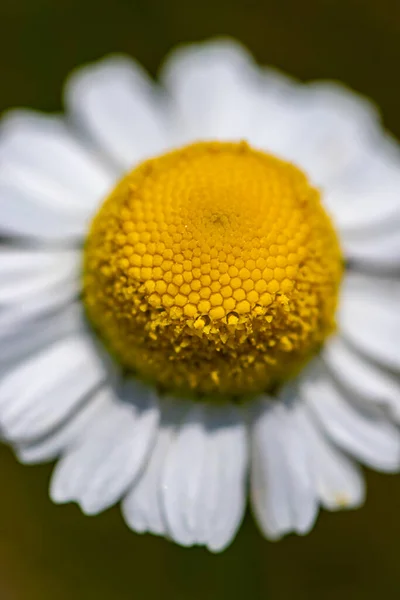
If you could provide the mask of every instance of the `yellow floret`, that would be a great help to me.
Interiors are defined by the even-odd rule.
[[[122,180],[100,209],[93,222],[85,246],[84,275],[84,300],[88,316],[103,340],[123,367],[169,391],[200,394],[237,396],[270,391],[297,371],[316,351],[335,326],[334,317],[343,265],[337,237],[330,221],[321,204],[319,194],[296,167],[251,148],[245,143],[215,143],[198,143],[145,162],[137,167]]]

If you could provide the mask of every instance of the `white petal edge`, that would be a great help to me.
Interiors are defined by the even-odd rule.
[[[72,135],[61,118],[27,111],[14,111],[2,119],[0,134],[0,230],[3,234],[36,237],[44,240],[73,239],[83,235],[88,220],[115,182],[115,175],[111,172]]]
[[[352,261],[359,267],[366,267],[382,273],[393,273],[398,274],[400,270],[400,201],[399,199],[399,213],[397,222],[392,223],[392,229],[388,226],[380,230],[375,231],[372,229],[366,232],[365,235],[354,235],[349,239],[342,237],[342,246],[348,260]]]
[[[178,120],[179,140],[180,144],[199,139],[207,140],[212,139],[235,141],[244,139],[254,146],[268,152],[272,152],[284,159],[291,159],[293,132],[294,125],[298,128],[300,120],[294,120],[297,114],[295,99],[300,89],[291,79],[276,70],[268,68],[259,68],[245,48],[234,40],[222,38],[214,41],[184,46],[173,51],[166,61],[161,71],[161,80],[173,100]]]
[[[345,342],[341,336],[337,335],[325,344],[322,356],[328,368],[335,378],[352,394],[361,402],[368,402],[384,408],[393,420],[400,424],[400,383],[396,378],[366,359]]]
[[[14,442],[31,440],[43,435],[56,426],[67,416],[76,409],[88,393],[105,380],[107,374],[105,366],[87,334],[76,334],[61,340],[24,361],[4,377],[0,382],[0,428],[7,439]]]
[[[315,360],[311,366],[301,378],[299,385],[301,396],[331,440],[344,451],[368,466],[377,470],[387,472],[397,472],[400,468],[400,433],[397,427],[387,419],[379,415],[374,411],[368,411],[368,405],[362,412],[346,399],[335,385],[327,369],[322,362]]]
[[[159,411],[157,399],[151,388],[130,381],[125,383],[119,398],[109,389],[110,396],[109,407],[98,416],[87,429],[84,437],[78,440],[59,461],[52,476],[50,491],[51,498],[57,503],[76,501],[86,515],[94,515],[115,504],[124,494],[139,474],[144,465],[154,440],[159,420]]]
[[[282,128],[285,139],[285,157],[305,170],[314,182],[324,190],[329,189],[335,181],[340,181],[353,169],[357,169],[372,152],[376,138],[379,136],[379,116],[373,105],[365,98],[351,91],[344,86],[334,82],[318,81],[303,85],[298,83],[296,87],[292,87],[292,95],[285,95],[282,113],[283,123],[277,125],[277,129]],[[336,204],[332,204],[331,209],[336,214]]]
[[[318,504],[314,478],[311,462],[310,450],[295,420],[295,413],[281,402],[270,400],[260,401],[255,409],[251,437],[252,450],[251,457],[251,498],[254,513],[262,531],[269,538],[275,540],[292,531],[302,535],[308,533],[313,526],[318,512]]]
[[[46,295],[51,288],[61,286],[72,281],[77,281],[80,275],[82,255],[80,250],[54,250],[47,252],[35,249],[24,249],[18,250],[8,247],[1,247],[0,252],[0,304],[21,303],[33,296],[42,294]]]
[[[6,369],[10,370],[17,364],[31,355],[36,354],[45,348],[71,334],[84,332],[86,327],[81,303],[78,302],[70,304],[62,309],[51,312],[41,318],[34,319],[26,323],[24,322],[16,323],[15,328],[7,332],[0,331],[0,346],[6,350],[0,358],[0,377]]]
[[[78,299],[81,289],[81,282],[76,278],[72,278],[60,285],[49,286],[44,295],[40,291],[36,294],[31,294],[24,302],[9,304],[0,311],[0,339],[11,337],[24,326],[32,324],[35,320],[43,318],[58,310],[66,307]]]
[[[173,51],[166,61],[161,71],[161,79],[175,105],[181,132],[181,143],[199,139],[239,139],[244,137],[250,141],[249,137],[254,128],[254,107],[259,98],[254,92],[261,76],[253,64],[253,60],[242,45],[228,39],[221,39],[216,41],[184,46]]]
[[[391,139],[387,133],[382,130],[375,137],[373,147],[363,146],[364,153],[360,160],[324,189],[323,201],[333,216],[337,227],[342,234],[344,247],[347,251],[356,253],[361,240],[372,240],[372,248],[376,247],[383,230],[392,226],[394,220],[400,221],[400,205],[398,193],[400,182],[400,151],[397,142]]]
[[[246,492],[245,480],[247,461],[247,445],[246,428],[241,413],[233,406],[214,407],[196,403],[189,409],[172,444],[165,463],[162,480],[162,495],[163,507],[170,537],[176,542],[184,546],[199,545],[206,545],[211,551],[218,552],[224,549],[233,538],[241,522],[245,508]]]
[[[365,485],[364,478],[358,465],[331,443],[323,431],[317,424],[313,416],[303,402],[298,402],[294,408],[296,420],[306,444],[309,448],[309,454],[315,481],[315,488],[321,504],[325,509],[333,511],[344,509],[356,508],[362,505],[365,499]]]
[[[93,422],[98,420],[102,415],[107,413],[113,400],[109,390],[109,383],[105,383],[103,387],[95,392],[91,398],[83,403],[74,414],[45,436],[30,443],[17,444],[15,448],[16,453],[20,461],[26,464],[34,464],[51,461],[60,454],[67,451],[72,446],[85,437]]]
[[[163,511],[161,499],[162,489],[162,472],[169,449],[174,438],[174,434],[187,409],[187,404],[163,397],[161,408],[161,418],[156,439],[147,464],[142,474],[122,502],[121,507],[122,513],[126,522],[130,528],[138,533],[149,532],[156,535],[167,535],[167,526]]]
[[[400,345],[398,341],[400,337],[400,282],[392,280],[358,274],[350,273],[346,277],[342,289],[338,317],[339,328],[344,337],[362,353],[386,368],[400,371]]]
[[[293,81],[277,71],[258,67],[253,58],[243,46],[231,39],[220,39],[215,41],[183,46],[173,51],[166,61],[161,73],[161,79],[175,103],[184,142],[195,139],[245,139],[255,146],[277,154],[282,158],[297,163],[310,174],[314,182],[325,187],[350,171],[349,166],[358,168],[373,151],[379,132],[379,116],[373,104],[365,98],[334,82],[317,82],[305,85]],[[336,202],[331,208],[335,212]]]
[[[84,127],[89,135],[121,171],[131,168],[136,162],[162,152],[168,147],[167,126],[163,112],[165,108],[161,101],[160,93],[137,63],[127,57],[115,55],[78,70],[70,76],[65,89],[66,103],[78,125]]]

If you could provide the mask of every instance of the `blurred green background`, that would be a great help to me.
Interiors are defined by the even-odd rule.
[[[186,550],[160,539],[132,534],[123,524],[117,507],[95,518],[84,517],[76,506],[53,506],[46,495],[51,467],[21,467],[7,448],[0,448],[0,600],[142,600],[162,598],[168,600],[272,599],[277,600],[337,600],[399,597],[400,477],[368,474],[368,503],[362,510],[348,513],[322,514],[313,532],[305,538],[291,537],[275,544],[264,540],[248,515],[235,543],[223,554],[214,556],[201,549]],[[245,43],[261,63],[270,63],[302,79],[335,78],[373,98],[380,105],[386,126],[400,138],[400,0],[202,0],[198,3],[182,0],[0,0],[0,111],[16,105],[54,111],[61,108],[60,92],[64,78],[73,67],[115,50],[135,55],[154,75],[165,53],[176,44],[228,33]]]

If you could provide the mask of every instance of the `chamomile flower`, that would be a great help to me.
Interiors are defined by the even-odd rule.
[[[47,116],[28,111],[13,111],[3,118],[0,135],[0,231],[5,240],[0,249],[0,431],[24,463],[57,460],[49,492],[56,503],[76,501],[86,514],[95,514],[120,501],[124,518],[132,530],[162,535],[184,546],[203,545],[220,552],[231,542],[240,525],[249,498],[262,532],[272,540],[290,532],[304,534],[311,529],[321,506],[329,510],[358,507],[364,500],[364,481],[358,462],[387,473],[400,470],[400,349],[399,274],[400,242],[400,156],[398,146],[381,128],[376,110],[369,102],[334,83],[299,84],[274,71],[258,67],[242,47],[228,40],[181,48],[168,58],[156,85],[132,59],[114,56],[72,73],[65,90],[66,116]]]

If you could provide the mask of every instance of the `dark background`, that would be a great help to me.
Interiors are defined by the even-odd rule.
[[[291,537],[277,543],[266,542],[248,516],[234,544],[224,554],[215,556],[202,549],[187,550],[151,536],[136,536],[124,526],[117,507],[95,518],[84,517],[76,506],[53,506],[46,495],[51,467],[21,467],[6,448],[0,448],[0,600],[145,600],[150,599],[181,600],[262,599],[285,600],[351,600],[375,598],[378,594],[386,600],[398,598],[400,589],[399,551],[400,543],[400,477],[368,474],[368,502],[362,510],[348,513],[322,514],[313,532],[305,538]],[[115,50],[135,55],[154,75],[165,53],[177,43],[196,40],[229,33],[246,44],[261,63],[270,63],[302,79],[336,78],[374,99],[381,108],[386,126],[400,138],[400,0],[197,0],[0,0],[0,111],[16,105],[59,111],[61,86],[71,68]]]

